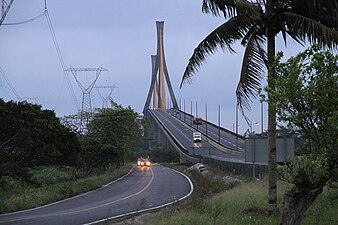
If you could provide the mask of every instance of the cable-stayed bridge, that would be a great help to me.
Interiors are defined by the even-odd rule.
[[[177,103],[171,84],[169,75],[165,59],[163,37],[164,21],[156,21],[157,33],[157,54],[151,56],[152,67],[151,82],[143,111],[144,116],[150,121],[152,129],[148,134],[147,140],[153,140],[153,144],[160,143],[163,147],[173,149],[179,152],[181,163],[191,163],[204,162],[218,165],[222,169],[234,173],[259,176],[264,176],[267,172],[267,165],[263,164],[251,163],[245,162],[245,141],[243,137],[231,131],[199,118],[200,122],[196,124],[194,116],[181,110]],[[194,131],[202,133],[202,141],[199,143],[194,143],[193,136]],[[166,92],[169,92],[172,108],[167,108],[166,101],[167,97]],[[152,142],[150,142],[148,147],[152,148]]]

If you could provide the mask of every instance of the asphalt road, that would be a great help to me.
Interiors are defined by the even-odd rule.
[[[135,167],[129,175],[118,181],[100,189],[57,203],[38,208],[9,214],[0,214],[0,224],[30,224],[39,225],[46,224],[50,225],[85,224],[115,216],[136,211],[144,210],[160,206],[167,203],[175,201],[188,195],[193,190],[190,181],[183,175],[166,167],[159,165],[153,165],[150,167]]]
[[[171,115],[172,115],[192,127],[193,127],[198,130],[202,133],[213,139],[218,142],[218,140],[219,140],[221,144],[231,149],[237,149],[238,147],[238,150],[244,152],[245,148],[245,142],[244,140],[240,138],[236,139],[236,136],[234,135],[229,132],[224,131],[223,129],[218,130],[218,126],[212,124],[208,124],[204,122],[203,123],[202,125],[197,125],[193,124],[192,119],[193,121],[193,117],[183,112],[177,114],[172,110],[170,110]]]
[[[188,151],[189,155],[201,155],[220,160],[229,161],[240,162],[244,162],[244,158],[232,155],[221,151],[217,149],[213,146],[207,142],[207,140],[202,137],[202,143],[197,145],[193,143],[192,132],[193,134],[194,130],[184,125],[183,122],[178,120],[168,113],[161,110],[154,110],[153,113],[157,116],[166,127],[176,138],[185,148]],[[232,141],[236,141],[233,137],[229,137],[229,135],[222,131],[222,139],[228,139],[232,138]],[[202,127],[200,125],[200,130]],[[210,134],[210,131],[207,132]]]

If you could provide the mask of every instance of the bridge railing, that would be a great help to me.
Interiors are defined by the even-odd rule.
[[[186,124],[191,127],[195,129],[196,129],[196,127],[192,125],[192,121],[193,115],[190,114],[183,111],[178,110],[169,109],[169,113],[173,116]],[[202,119],[203,123],[206,124],[208,125],[206,126],[212,126],[216,128],[221,130],[221,131],[229,134],[234,136],[235,139],[236,137],[242,141],[246,140],[244,139],[246,138],[241,135],[237,134],[227,129],[214,124],[208,121]],[[226,146],[218,140],[208,135],[203,132],[199,131],[200,132],[207,136],[208,138],[212,140],[219,145],[225,148],[237,151],[237,150],[228,146]],[[189,120],[182,119],[182,115],[183,113],[183,118],[185,118],[185,116],[189,116]],[[203,125],[198,125],[201,126]],[[189,122],[190,120],[190,124]]]
[[[245,162],[226,160],[221,160],[206,156],[198,155],[202,159],[188,155],[188,151],[176,138],[174,134],[169,130],[165,126],[157,116],[149,109],[149,113],[156,122],[160,128],[167,137],[167,138],[175,149],[179,152],[181,156],[185,157],[188,161],[192,163],[196,163],[201,161],[204,163],[216,165],[220,169],[226,172],[236,175],[242,175],[254,177],[261,179],[265,177],[268,173],[268,167],[266,164],[258,163]],[[213,146],[218,148],[222,146],[220,146]]]
[[[181,157],[182,157],[187,161],[193,164],[201,161],[201,159],[199,158],[193,157],[187,154],[188,152],[186,148],[179,142],[169,129],[166,128],[166,127],[156,115],[150,110],[148,110],[149,115],[152,117],[157,124],[168,140],[175,149],[175,150],[179,152],[180,156]]]

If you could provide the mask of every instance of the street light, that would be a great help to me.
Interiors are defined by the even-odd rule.
[[[186,114],[185,111],[185,99],[183,100],[183,104],[184,110],[183,108],[184,114],[184,123],[185,121]]]
[[[238,103],[236,100],[236,151],[238,151],[238,125],[239,127],[238,122]]]
[[[205,122],[206,132],[206,136],[208,136],[208,132],[207,123],[207,103],[205,103],[205,116],[206,114],[205,119],[206,117]]]
[[[220,144],[220,111],[221,109],[219,104],[218,109],[218,141]]]
[[[192,113],[193,106],[193,102],[191,100],[191,125],[192,127],[193,119],[193,111]]]

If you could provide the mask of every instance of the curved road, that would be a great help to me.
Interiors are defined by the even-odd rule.
[[[65,225],[70,224],[85,224],[104,219],[136,211],[150,209],[182,198],[190,194],[193,188],[191,182],[186,177],[179,173],[166,167],[159,165],[152,165],[154,166],[139,168],[140,167],[133,168],[130,174],[122,179],[97,190],[63,201],[38,208],[29,210],[6,214],[0,214],[0,224],[32,224],[36,225],[43,224],[57,225],[61,224]]]

